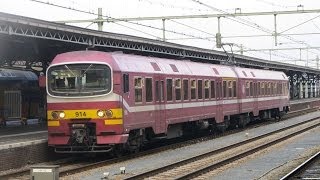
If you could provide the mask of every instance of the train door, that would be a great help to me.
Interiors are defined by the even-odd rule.
[[[166,127],[165,110],[164,91],[164,79],[159,77],[156,77],[155,80],[155,94],[156,98],[155,105],[155,132],[156,134],[161,133],[165,133],[166,131]]]
[[[221,123],[223,120],[223,95],[222,86],[222,82],[221,78],[218,78],[217,81],[217,102],[216,100],[217,104],[217,117],[216,121],[217,123]]]

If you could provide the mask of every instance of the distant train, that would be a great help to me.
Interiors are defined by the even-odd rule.
[[[34,73],[30,71],[19,69],[0,68],[0,126],[4,126],[8,123],[6,122],[14,120],[15,121],[19,120],[23,125],[27,125],[27,119],[34,118],[42,118],[40,115],[44,100],[40,94],[40,90],[38,84],[38,76]]]
[[[254,120],[275,117],[280,117],[289,110],[288,77],[282,72],[244,68],[161,58],[148,57],[118,53],[112,53],[93,51],[77,51],[57,55],[47,70],[47,92],[48,144],[55,148],[55,152],[66,153],[85,152],[138,151],[144,143],[158,137],[172,138],[197,132],[201,129],[207,129],[211,131],[223,131],[231,125],[243,127],[249,122]]]

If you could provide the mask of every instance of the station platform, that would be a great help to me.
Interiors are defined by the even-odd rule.
[[[50,158],[54,157],[54,153],[52,149],[48,148],[47,143],[47,127],[46,122],[39,123],[38,119],[28,119],[28,125],[21,125],[20,121],[9,121],[6,126],[0,126],[0,162],[6,162],[6,166],[0,166],[0,171],[1,171],[13,168],[17,168],[29,164],[37,163],[46,161]],[[310,98],[306,99],[302,99],[294,100],[290,101],[290,110],[295,111],[303,109],[311,108],[320,106],[320,98]]]

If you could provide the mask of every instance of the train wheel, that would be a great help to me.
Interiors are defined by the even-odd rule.
[[[245,128],[247,124],[248,124],[250,120],[248,116],[246,115],[240,115],[239,121],[238,124],[240,128]]]
[[[125,153],[124,147],[121,143],[121,145],[115,145],[115,146],[112,151],[112,154],[113,156],[118,158],[123,156]]]

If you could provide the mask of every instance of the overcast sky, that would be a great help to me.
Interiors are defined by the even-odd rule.
[[[38,0],[62,6],[73,8],[79,10],[97,13],[98,6],[103,8],[103,15],[115,18],[128,17],[165,16],[173,15],[212,14],[228,12],[229,13],[234,13],[236,8],[240,8],[242,13],[248,12],[277,11],[285,11],[320,9],[320,1],[312,0],[212,0],[108,0]],[[283,15],[277,15],[277,31],[292,35],[278,37],[278,45],[275,47],[274,37],[270,36],[274,30],[274,16],[259,16],[241,17],[234,19],[221,18],[221,31],[223,43],[234,43],[233,50],[238,51],[240,45],[245,49],[268,49],[293,48],[320,47],[320,41],[318,40],[320,36],[320,13],[313,14]],[[166,20],[166,37],[169,42],[177,43],[209,49],[223,50],[216,48],[214,36],[217,32],[217,18],[208,18],[204,19]],[[35,2],[30,0],[11,0],[9,1],[0,1],[0,11],[8,13],[20,15],[52,21],[65,20],[93,19],[97,16]],[[320,53],[320,49],[303,49],[301,50],[274,51],[252,52],[244,52],[245,55],[252,56],[269,60],[274,60],[306,66],[305,65],[316,67],[315,60]],[[104,23],[104,31],[140,36],[155,39],[162,39],[162,31],[154,28],[148,28],[140,25],[124,22],[116,23]],[[140,21],[137,23],[158,28],[162,28],[162,20],[155,21]],[[89,23],[83,23],[79,24],[70,24],[97,30],[97,25]],[[233,37],[236,36],[251,36],[253,35],[265,35],[257,37]],[[298,35],[296,34],[316,33],[312,35]],[[243,24],[249,24],[255,28]]]

